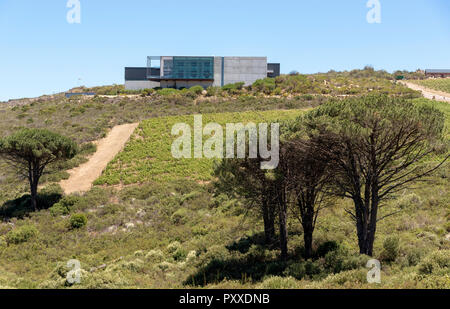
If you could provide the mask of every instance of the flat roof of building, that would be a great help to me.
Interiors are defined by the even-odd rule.
[[[440,74],[443,73],[450,74],[450,69],[428,69],[424,72],[429,73],[436,73]]]

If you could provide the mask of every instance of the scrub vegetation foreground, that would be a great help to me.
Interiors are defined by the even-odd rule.
[[[18,178],[17,170],[4,161],[0,161],[0,288],[381,288],[450,288],[450,209],[448,152],[450,115],[450,105],[419,98],[418,94],[395,83],[389,74],[366,69],[360,71],[303,76],[283,76],[275,80],[263,80],[248,88],[233,84],[223,89],[146,91],[134,96],[96,97],[66,99],[60,96],[40,99],[28,104],[2,107],[0,125],[2,141],[22,130],[45,128],[67,137],[78,145],[51,135],[78,150],[49,165],[40,180],[35,211],[27,180]],[[202,113],[204,123],[280,122],[282,130],[280,167],[268,173],[254,168],[260,160],[174,159],[170,152],[174,136],[170,135],[173,124],[183,122],[192,125],[195,113]],[[83,195],[64,195],[58,183],[68,177],[67,170],[84,163],[97,148],[92,142],[103,136],[114,125],[142,121],[123,151],[110,162],[91,190]],[[381,260],[381,284],[368,284],[366,262],[372,258]],[[74,259],[80,261],[80,284],[68,280],[67,262]]]

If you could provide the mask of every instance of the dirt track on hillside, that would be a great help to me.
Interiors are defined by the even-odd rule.
[[[448,93],[443,92],[427,88],[410,82],[404,81],[399,82],[410,88],[414,90],[421,91],[424,97],[428,99],[450,103],[450,94]]]
[[[78,192],[81,193],[89,191],[94,181],[100,176],[107,165],[123,148],[138,125],[138,123],[128,124],[114,127],[105,138],[96,142],[97,150],[93,156],[89,158],[89,161],[72,170],[69,171],[70,177],[68,180],[63,180],[60,184],[66,194],[70,194]]]

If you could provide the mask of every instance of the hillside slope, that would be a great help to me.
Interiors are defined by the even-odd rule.
[[[81,261],[84,278],[79,288],[167,288],[197,286],[228,288],[258,287],[273,288],[353,288],[370,287],[365,281],[365,260],[352,253],[357,251],[354,226],[343,210],[348,201],[338,200],[321,215],[315,236],[315,247],[330,240],[339,242],[348,253],[339,257],[346,266],[335,274],[327,268],[327,260],[310,266],[319,268],[317,273],[302,272],[278,263],[278,249],[262,247],[261,223],[245,210],[238,200],[230,200],[222,196],[213,196],[208,182],[211,178],[211,160],[184,160],[178,163],[168,160],[167,153],[174,138],[167,135],[172,124],[179,122],[192,123],[192,115],[152,119],[142,122],[125,149],[112,161],[97,182],[97,186],[81,197],[76,197],[71,206],[71,213],[84,213],[88,219],[87,229],[70,230],[67,217],[47,211],[31,214],[29,218],[0,225],[1,234],[27,226],[34,226],[39,233],[32,240],[8,247],[3,240],[0,250],[1,268],[0,285],[32,288],[41,287],[62,288],[65,284],[65,262],[74,257]],[[398,235],[401,245],[397,261],[383,265],[383,288],[449,287],[448,268],[444,274],[420,271],[427,261],[435,259],[435,249],[448,255],[449,243],[447,239],[450,198],[447,168],[429,180],[427,185],[403,192],[397,199],[390,202],[394,210],[401,210],[400,214],[381,222],[375,246],[377,257],[382,256],[384,240],[392,234]],[[272,121],[297,117],[303,111],[269,111],[232,114],[218,114],[204,115],[206,121],[215,121],[223,124],[231,120],[252,121]],[[290,253],[301,252],[302,234],[295,221],[290,223]],[[450,119],[450,108],[445,104],[437,106],[447,114],[447,124]]]
[[[222,89],[210,89],[205,93],[195,93],[189,90],[165,90],[145,92],[132,96],[118,94],[120,87],[104,87],[97,90],[111,93],[114,97],[41,98],[18,106],[0,106],[0,138],[22,127],[44,127],[70,137],[81,146],[81,154],[68,162],[52,167],[44,178],[41,196],[51,202],[48,209],[32,213],[27,203],[27,183],[17,178],[16,172],[0,160],[0,287],[23,288],[346,288],[450,288],[450,196],[449,187],[450,166],[446,166],[420,184],[401,192],[386,205],[397,214],[379,222],[374,257],[382,260],[382,283],[376,286],[367,284],[366,256],[358,255],[355,225],[344,210],[351,206],[349,201],[336,198],[320,215],[314,237],[314,249],[317,254],[315,261],[305,261],[303,257],[303,231],[295,217],[288,222],[290,260],[286,263],[279,261],[279,248],[264,245],[263,227],[258,212],[248,209],[241,200],[214,193],[212,171],[214,160],[173,159],[170,152],[174,138],[170,133],[173,124],[183,122],[192,125],[193,114],[202,114],[205,122],[270,122],[293,118],[331,99],[377,92],[409,98],[418,97],[417,93],[394,82],[390,74],[369,70],[359,70],[350,72],[333,72],[308,76],[285,76],[277,80],[265,80],[249,88],[241,89],[235,85]],[[99,148],[93,142],[106,136],[108,131],[115,126],[140,123],[125,146],[108,164],[93,186],[83,195],[65,195],[56,184],[70,177],[69,170],[82,166]],[[81,262],[81,285],[70,286],[67,282],[67,262],[75,258]],[[450,142],[450,105],[423,99],[415,100],[438,107],[446,116],[446,137]],[[71,227],[71,217],[74,213],[87,217],[87,225],[79,229]],[[393,260],[387,260],[385,243],[399,243]],[[338,244],[339,250],[326,249]],[[388,214],[383,207],[380,216]]]

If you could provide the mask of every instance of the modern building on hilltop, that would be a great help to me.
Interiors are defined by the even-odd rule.
[[[443,70],[429,69],[425,71],[425,75],[428,77],[432,77],[443,78],[450,77],[450,70]]]
[[[276,77],[280,75],[280,63],[267,63],[267,57],[204,57],[200,56],[196,57],[172,56],[149,56],[147,60],[147,67],[125,67],[125,89],[130,90],[135,90],[148,89],[157,87],[166,88],[188,88],[199,85],[205,88],[212,86],[222,86],[239,82],[244,82],[247,86],[253,84],[256,80],[271,77]]]

